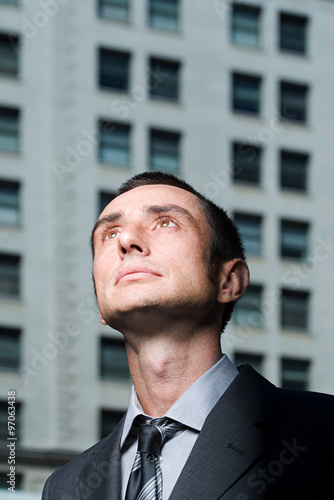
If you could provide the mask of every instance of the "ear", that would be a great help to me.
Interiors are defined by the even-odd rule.
[[[107,325],[107,323],[102,316],[100,312],[100,321],[103,325]]]
[[[219,276],[219,288],[217,294],[217,301],[222,304],[232,302],[238,300],[242,296],[248,285],[249,281],[249,270],[245,261],[241,259],[237,258],[223,263],[221,265]]]

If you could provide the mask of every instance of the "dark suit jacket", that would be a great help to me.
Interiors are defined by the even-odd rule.
[[[208,416],[191,453],[170,496],[170,500],[238,500],[259,499],[282,500],[334,500],[334,397],[322,394],[278,389],[246,364]],[[54,473],[47,481],[43,493],[43,500],[121,500],[121,477],[120,466],[121,458],[119,444],[124,422],[124,418],[113,433]]]

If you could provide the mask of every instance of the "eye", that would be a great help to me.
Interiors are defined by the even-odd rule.
[[[105,233],[104,238],[105,240],[114,239],[118,237],[119,233],[120,232],[115,229],[108,229]]]
[[[176,227],[176,223],[171,219],[167,218],[162,218],[160,219],[159,219],[157,227],[160,228],[172,227]]]

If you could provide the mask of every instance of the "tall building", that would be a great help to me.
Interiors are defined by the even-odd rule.
[[[244,238],[253,281],[222,338],[223,349],[238,363],[250,362],[276,385],[334,393],[334,379],[331,293],[334,273],[334,236],[331,215],[334,211],[332,151],[333,86],[334,4],[328,0],[258,0],[233,3],[221,0],[0,0],[0,417],[1,427],[0,496],[5,498],[8,486],[8,391],[15,391],[16,417],[16,487],[20,498],[39,498],[45,478],[55,469],[111,431],[128,406],[130,381],[121,334],[100,324],[91,278],[90,232],[102,208],[111,200],[120,184],[137,172],[159,169],[177,174],[230,212],[236,221]]]

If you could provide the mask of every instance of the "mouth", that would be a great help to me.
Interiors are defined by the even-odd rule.
[[[134,267],[132,268],[127,268],[120,270],[120,271],[117,276],[116,281],[116,285],[119,283],[127,281],[146,280],[151,278],[160,276],[159,274],[150,269],[141,267]]]

